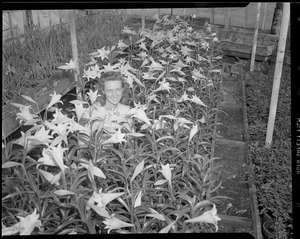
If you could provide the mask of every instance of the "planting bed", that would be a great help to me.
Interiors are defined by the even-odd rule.
[[[254,72],[248,72],[245,77],[245,81],[248,122],[249,144],[249,160],[253,162],[254,177],[253,180],[257,189],[258,206],[261,214],[268,213],[273,221],[275,226],[275,238],[293,238],[292,231],[292,198],[291,175],[291,127],[290,123],[291,109],[291,78],[290,74],[291,70],[288,65],[284,65],[282,73],[274,131],[272,143],[272,146],[269,150],[264,148],[272,88],[274,73],[274,64],[268,67],[261,63],[261,67],[267,68],[265,74],[256,69]]]
[[[61,95],[53,94],[46,111],[51,109],[55,113],[50,117],[38,117],[36,110],[21,106],[17,115],[22,123],[35,126],[22,133],[22,137],[15,141],[7,143],[2,156],[3,187],[3,234],[73,234],[94,234],[99,231],[111,233],[198,232],[212,232],[216,230],[218,220],[216,204],[220,199],[219,195],[212,197],[210,193],[221,187],[214,182],[219,178],[212,153],[214,149],[214,125],[218,102],[220,98],[219,92],[222,54],[218,41],[214,41],[210,31],[199,33],[188,27],[187,23],[178,18],[172,19],[165,17],[157,21],[155,30],[139,30],[139,34],[126,26],[122,31],[125,41],[120,40],[117,46],[104,47],[90,54],[92,63],[84,64],[79,79],[83,97],[71,102],[74,106],[75,117],[65,115],[54,105],[61,100]],[[124,115],[109,117],[104,108],[96,108],[96,99],[102,95],[101,89],[84,91],[86,85],[106,71],[119,71],[126,81],[127,103],[132,108]],[[134,131],[122,125],[129,117],[134,121]],[[60,68],[67,70],[74,70],[74,64],[70,62]],[[31,227],[25,230],[21,226],[30,218]],[[12,144],[18,144],[22,147],[16,151],[12,151]],[[38,104],[34,99],[27,97],[30,104]],[[19,224],[15,217],[17,212],[22,219]],[[32,151],[36,152],[33,158]]]
[[[219,41],[215,40],[209,29],[202,26],[200,31],[190,29],[188,24],[193,22],[165,16],[155,22],[146,20],[146,30],[139,30],[141,19],[126,19],[132,28],[125,27],[122,32],[124,37],[113,50],[111,45],[90,54],[94,59],[90,65],[84,65],[79,78],[83,91],[86,84],[91,80],[98,79],[104,71],[120,71],[126,80],[128,93],[127,103],[132,109],[118,122],[118,130],[113,133],[106,130],[109,125],[117,125],[112,120],[103,117],[103,112],[94,113],[96,99],[103,92],[90,90],[84,97],[71,102],[72,108],[63,110],[67,115],[62,114],[54,105],[62,98],[52,97],[51,103],[55,112],[50,119],[36,119],[37,125],[15,142],[25,147],[15,152],[11,151],[11,143],[7,144],[2,156],[2,208],[2,232],[9,234],[88,234],[109,233],[214,232],[217,224],[220,232],[249,232],[258,239],[262,238],[256,202],[256,195],[253,191],[252,158],[248,161],[247,113],[245,109],[244,82],[248,63],[235,65],[226,63]],[[31,231],[21,231],[16,215],[33,222]],[[120,123],[128,117],[133,118],[135,131],[131,132]],[[38,151],[33,160],[31,149]],[[64,69],[73,70],[72,66],[65,64]],[[28,124],[28,118],[20,117]],[[25,146],[25,142],[30,142],[29,147]]]

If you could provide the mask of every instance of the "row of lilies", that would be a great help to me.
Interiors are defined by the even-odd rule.
[[[213,152],[215,132],[215,117],[218,112],[216,106],[220,96],[219,86],[222,63],[222,53],[217,36],[209,24],[197,32],[179,17],[166,16],[157,18],[152,30],[140,29],[136,31],[128,27],[123,28],[124,40],[120,39],[117,46],[104,47],[90,54],[90,62],[81,64],[72,60],[59,68],[74,71],[78,78],[77,89],[80,89],[76,100],[71,101],[73,107],[69,114],[58,107],[62,96],[54,92],[44,115],[33,111],[32,105],[38,105],[36,101],[28,96],[22,95],[30,103],[26,105],[12,103],[21,110],[16,116],[21,125],[31,127],[16,140],[3,144],[2,163],[2,235],[59,234],[141,233],[161,233],[214,232],[218,230],[218,218],[216,204],[225,197],[213,194],[221,185],[218,175],[219,169],[214,162]],[[111,116],[102,108],[95,107],[96,101],[104,95],[100,89],[84,90],[88,84],[98,79],[107,71],[120,72],[126,81],[128,112],[117,117]],[[134,121],[134,130],[129,130],[122,123],[129,118]],[[12,150],[14,145],[20,145],[19,149]]]

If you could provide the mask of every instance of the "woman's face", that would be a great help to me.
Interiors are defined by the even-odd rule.
[[[122,81],[118,80],[114,81],[105,81],[104,84],[104,91],[106,98],[106,102],[108,102],[113,105],[117,105],[120,101],[122,98],[123,89],[122,85]]]

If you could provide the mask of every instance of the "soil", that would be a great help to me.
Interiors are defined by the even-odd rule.
[[[220,205],[217,205],[218,213],[234,216],[248,217],[251,218],[251,210],[248,190],[249,192],[246,176],[247,172],[247,168],[244,159],[244,146],[239,146],[235,147],[226,145],[216,145],[215,156],[220,157],[220,159],[216,161],[218,165],[222,165],[221,174],[222,186],[216,191],[216,195],[220,195],[225,196],[232,198],[231,200],[229,199],[224,200]],[[231,208],[228,204],[232,204]]]

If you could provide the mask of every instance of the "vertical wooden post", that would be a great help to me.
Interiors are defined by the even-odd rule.
[[[76,63],[76,68],[74,72],[75,80],[76,81],[78,81],[79,71],[78,53],[77,43],[76,32],[75,15],[75,10],[69,10],[69,19],[70,29],[71,41],[72,51],[73,61],[77,62]],[[81,97],[80,90],[78,87],[76,88],[77,96]]]
[[[244,28],[247,28],[248,14],[248,7],[247,5],[244,9]]]
[[[286,42],[287,34],[289,26],[290,12],[290,3],[283,3],[283,13],[281,22],[279,40],[277,53],[275,70],[274,77],[272,92],[270,107],[268,122],[266,138],[266,145],[264,145],[268,148],[271,146],[274,128],[278,99],[282,69],[285,51]]]
[[[49,26],[52,26],[51,15],[51,10],[48,10],[49,24]]]
[[[62,21],[61,12],[59,12],[59,22],[62,27],[62,23],[64,23]]]
[[[40,21],[40,17],[39,10],[36,10],[37,14],[37,20],[39,29],[41,26]]]
[[[183,10],[183,16],[185,16],[186,11],[184,7]]]
[[[259,26],[260,14],[261,3],[258,3],[257,7],[257,11],[256,26],[253,39],[252,53],[251,58],[250,71],[253,71],[254,69],[254,65],[256,53],[257,41],[258,30]]]
[[[283,3],[281,2],[277,2],[275,7],[272,21],[271,30],[271,34],[279,35],[280,31],[280,27],[281,21],[283,10]]]
[[[29,29],[31,29],[33,25],[32,14],[32,10],[25,10],[26,25],[28,28]]]
[[[267,3],[265,1],[264,6],[264,10],[262,23],[261,30],[264,30],[265,26],[266,14],[267,7]]]
[[[211,8],[211,16],[210,21],[211,19],[211,24],[214,24],[214,15],[215,9],[213,8]]]
[[[8,13],[9,25],[10,32],[10,36],[11,38],[14,37],[13,28],[13,26],[11,16],[11,12],[10,11],[6,12]]]
[[[171,8],[170,10],[171,18],[173,15],[173,8]]]
[[[225,15],[225,25],[224,23],[226,29],[227,28],[230,26],[230,22],[231,14],[230,8],[226,8]]]
[[[160,7],[158,10],[158,15],[160,18],[161,12]]]
[[[141,16],[142,24],[142,29],[146,28],[145,27],[145,14],[144,13],[145,9],[142,9],[141,14],[142,12],[142,18]]]

